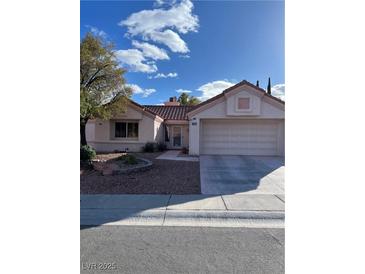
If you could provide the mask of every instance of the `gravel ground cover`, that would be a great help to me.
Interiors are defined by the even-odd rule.
[[[80,193],[83,194],[200,194],[200,179],[199,162],[178,161],[168,160],[155,160],[161,153],[157,152],[155,153],[132,153],[137,157],[147,159],[153,162],[152,168],[148,170],[130,174],[112,175],[102,175],[101,172],[85,168],[81,168],[80,173]],[[97,159],[108,160],[112,160],[122,155],[121,153],[111,153],[107,154],[101,154],[97,155]]]

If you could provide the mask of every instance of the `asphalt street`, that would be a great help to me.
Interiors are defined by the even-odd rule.
[[[284,229],[254,228],[226,228],[192,227],[116,226],[101,226],[97,227],[81,227],[81,258],[80,263],[81,273],[220,273],[284,273]]]

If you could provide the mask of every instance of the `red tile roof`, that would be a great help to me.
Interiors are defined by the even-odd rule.
[[[146,106],[141,105],[130,99],[129,98],[129,102],[134,105],[143,110],[144,111],[145,111],[153,115],[157,115],[157,113],[153,112],[145,107]]]
[[[187,120],[187,113],[192,110],[195,106],[168,106],[148,105],[143,105],[143,107],[150,111],[167,120]]]

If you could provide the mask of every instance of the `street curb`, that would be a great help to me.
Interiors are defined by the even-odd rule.
[[[285,220],[285,213],[282,211],[244,211],[222,210],[167,210],[166,212],[170,217],[179,218],[198,218],[221,219],[233,219],[231,218],[238,219],[272,219]]]
[[[184,226],[217,227],[270,227],[283,228],[284,224],[285,216],[284,212],[258,212],[242,211],[189,211],[167,210],[165,220],[162,226]]]
[[[271,212],[265,211],[230,211],[222,210],[218,211],[212,210],[153,210],[137,211],[133,210],[101,209],[97,210],[93,209],[82,209],[81,212],[80,224],[87,226],[119,225],[154,226],[172,226],[217,227],[249,227],[284,228],[285,222],[285,213],[282,211]]]

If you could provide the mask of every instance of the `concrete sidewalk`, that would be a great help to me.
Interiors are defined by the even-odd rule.
[[[164,226],[198,226],[221,227],[284,227],[285,196],[281,195],[257,194],[249,195],[81,195],[80,225],[141,225]]]
[[[179,155],[181,154],[180,150],[168,150],[156,158],[156,159],[161,160],[167,160],[182,161],[186,161],[199,162],[199,157],[194,157],[186,155]]]

